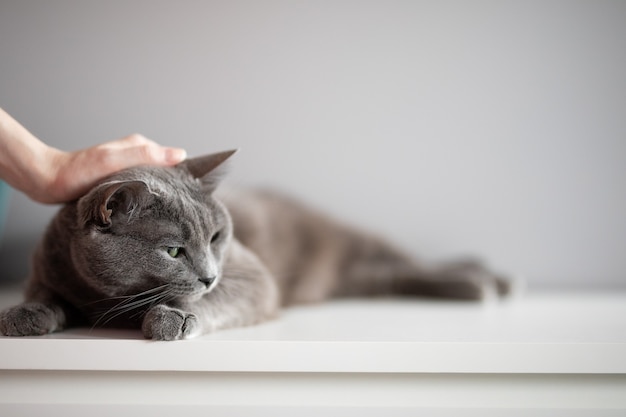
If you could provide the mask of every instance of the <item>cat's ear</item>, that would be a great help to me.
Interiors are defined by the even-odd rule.
[[[84,226],[92,221],[98,226],[104,228],[111,226],[114,220],[123,220],[128,223],[145,207],[149,204],[153,197],[153,193],[146,182],[138,180],[130,181],[113,181],[101,184],[88,193],[78,201],[78,214],[80,223]]]
[[[238,150],[236,149],[188,159],[177,165],[177,167],[187,170],[193,177],[198,179],[202,182],[204,189],[208,192],[213,192],[219,184],[225,173],[224,162],[230,158]]]

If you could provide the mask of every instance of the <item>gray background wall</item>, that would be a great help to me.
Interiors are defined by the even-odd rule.
[[[431,260],[468,253],[482,255],[502,269],[525,274],[532,286],[626,286],[626,1],[194,1],[0,1],[0,6],[0,105],[46,142],[70,151],[138,131],[162,143],[184,146],[192,155],[240,146],[231,177],[236,182],[271,185],[289,191],[336,215],[386,234],[418,255]],[[0,253],[4,280],[21,275],[26,253],[56,208],[41,206],[14,192]]]

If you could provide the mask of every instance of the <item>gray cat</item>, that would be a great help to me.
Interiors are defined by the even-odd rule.
[[[482,298],[490,292],[506,294],[510,283],[474,262],[446,264],[437,268],[426,268],[398,250],[377,238],[335,222],[287,198],[265,191],[228,190],[215,193],[221,177],[219,166],[234,153],[230,151],[188,160],[173,168],[139,167],[115,174],[77,201],[64,206],[52,221],[34,256],[33,269],[25,294],[26,302],[0,313],[0,333],[10,336],[40,335],[80,325],[142,328],[144,337],[157,340],[184,339],[230,327],[252,325],[275,317],[281,306],[317,302],[334,297],[394,295],[426,296],[473,300]]]

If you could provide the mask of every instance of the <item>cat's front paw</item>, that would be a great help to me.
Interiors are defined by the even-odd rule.
[[[44,304],[36,302],[28,302],[5,310],[0,313],[0,333],[6,336],[36,336],[50,333],[58,329],[58,323],[54,311]]]
[[[199,333],[199,323],[196,315],[163,305],[157,305],[148,311],[143,321],[142,328],[143,333],[146,338],[156,340],[178,340],[193,337]]]

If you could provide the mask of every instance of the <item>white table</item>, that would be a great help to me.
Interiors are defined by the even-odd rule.
[[[330,416],[409,415],[510,415],[617,415],[626,416],[626,292],[608,293],[538,293],[514,300],[481,304],[402,299],[388,300],[345,300],[286,310],[279,320],[254,327],[224,331],[188,341],[154,342],[143,340],[139,332],[79,329],[42,337],[24,338],[0,338],[0,416],[25,415],[56,415],[71,416],[128,415],[216,415]],[[4,307],[19,300],[15,294],[2,294],[0,306]]]

